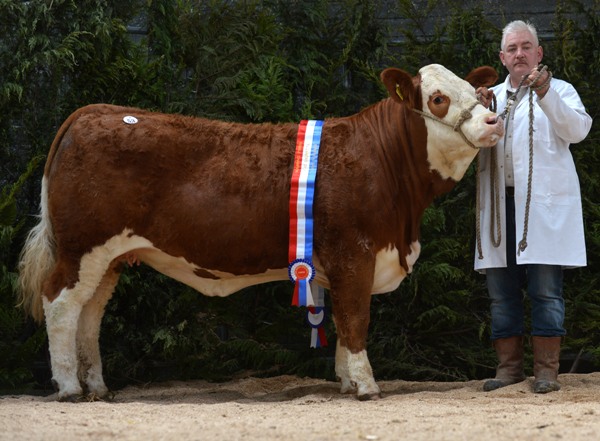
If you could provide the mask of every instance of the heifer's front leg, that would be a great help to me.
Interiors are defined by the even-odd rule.
[[[341,388],[340,392],[344,394],[349,393],[356,393],[356,383],[351,382],[349,369],[348,358],[349,351],[341,343],[341,338],[338,338],[336,343],[335,362],[335,370],[336,376],[341,383]],[[335,316],[334,321],[335,323]]]
[[[353,281],[337,288],[332,285],[331,294],[334,317],[338,338],[336,350],[336,361],[335,366],[336,374],[341,380],[341,393],[356,392],[359,400],[380,399],[380,390],[374,379],[372,369],[367,356],[366,345],[370,315],[370,288],[372,284],[371,279],[367,279],[364,283]]]
[[[80,315],[77,336],[77,345],[79,357],[79,371],[78,376],[81,382],[85,382],[88,390],[90,399],[103,398],[108,395],[108,389],[104,382],[102,372],[102,364],[99,345],[100,326],[106,305],[112,296],[114,289],[117,284],[119,278],[120,272],[111,267],[104,276],[94,295],[90,301],[86,303]]]

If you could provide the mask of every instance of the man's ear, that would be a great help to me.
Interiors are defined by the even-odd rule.
[[[490,87],[496,84],[498,79],[498,75],[495,69],[489,66],[482,66],[472,70],[464,79],[471,84],[474,88],[483,87]]]
[[[417,104],[416,102],[417,88],[420,83],[420,77],[418,76],[413,78],[410,74],[400,69],[394,68],[387,68],[381,73],[380,78],[387,89],[390,96],[394,101],[406,104],[414,108]]]

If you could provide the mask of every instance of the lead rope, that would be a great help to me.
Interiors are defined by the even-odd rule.
[[[493,202],[491,207],[490,226],[490,239],[493,246],[497,248],[500,244],[501,240],[501,232],[500,211],[499,207],[500,203],[499,192],[498,188],[497,167],[496,147],[495,145],[490,148],[490,198]],[[476,191],[477,195],[476,202],[476,238],[478,254],[478,259],[483,259],[483,255],[481,241],[480,197],[480,175],[483,161],[481,155],[478,157],[476,183]],[[491,111],[496,112],[497,104],[495,94],[492,99]],[[496,228],[496,236],[494,233],[494,225]]]
[[[529,162],[528,177],[523,236],[518,245],[518,255],[527,248],[527,238],[532,187],[533,167],[533,145],[534,117],[533,96],[534,90],[545,88],[550,82],[552,78],[552,73],[548,70],[548,78],[542,85],[536,85],[543,72],[547,71],[548,67],[544,64],[538,72],[536,76],[530,85],[529,94]],[[500,244],[501,240],[501,235],[499,201],[499,188],[497,172],[497,165],[496,146],[491,148],[490,157],[490,198],[494,202],[491,209],[490,232],[490,238],[493,246],[497,248]],[[483,260],[483,255],[481,243],[480,210],[480,184],[481,156],[478,160],[476,187],[477,196],[476,203],[476,227],[478,258]],[[503,112],[499,117],[505,118],[510,112],[522,87],[527,75],[524,75],[519,84],[517,89],[509,98],[506,106]],[[492,111],[496,112],[496,100],[494,96]],[[494,236],[494,223],[496,224],[497,236]]]
[[[527,248],[527,240],[529,217],[531,199],[532,187],[533,165],[533,156],[534,152],[533,145],[534,119],[534,111],[533,98],[534,90],[544,89],[550,82],[552,78],[552,73],[548,70],[548,76],[546,81],[540,85],[536,85],[543,72],[549,68],[545,65],[538,71],[538,73],[530,85],[529,94],[529,163],[528,178],[526,202],[524,220],[524,228],[522,238],[518,245],[518,255]]]

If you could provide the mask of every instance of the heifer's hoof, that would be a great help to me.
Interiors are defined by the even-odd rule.
[[[357,387],[356,383],[346,379],[340,379],[341,383],[340,392],[342,394],[353,394],[357,392]]]
[[[66,394],[68,395],[59,394],[58,397],[58,401],[60,402],[77,403],[83,401],[84,397],[83,395],[79,394]]]
[[[81,387],[74,387],[70,388],[66,387],[62,388],[55,385],[58,391],[58,401],[63,402],[79,402],[84,395]]]
[[[59,393],[58,400],[60,402],[81,403],[90,402],[88,403],[101,401],[106,402],[113,402],[115,395],[112,391],[102,396],[95,393],[90,393],[85,395],[81,394],[77,394],[61,395]]]
[[[380,392],[376,392],[378,393],[369,393],[357,395],[358,400],[361,401],[373,401],[381,399],[382,397]]]
[[[89,401],[111,401],[114,397],[114,393],[110,392],[108,388],[105,386],[104,382],[99,382],[97,383],[87,382],[85,390]]]
[[[83,396],[81,401],[90,402],[102,401],[105,402],[110,402],[114,401],[115,394],[112,392],[108,392],[102,395],[94,393],[90,393],[84,397]]]
[[[374,380],[371,380],[358,384],[357,391],[357,398],[361,401],[373,400],[377,400],[381,398],[381,391],[379,387]]]

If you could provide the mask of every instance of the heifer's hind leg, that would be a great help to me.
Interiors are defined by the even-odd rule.
[[[76,343],[77,326],[82,307],[82,303],[74,299],[82,296],[81,289],[75,287],[71,289],[63,288],[58,297],[51,302],[44,296],[43,301],[51,360],[52,380],[58,390],[58,400],[72,400],[81,396],[82,392],[77,373],[78,365]]]
[[[53,380],[58,389],[58,400],[72,400],[78,398],[82,395],[82,389],[78,377],[78,363],[76,338],[79,319],[83,306],[90,300],[99,284],[108,266],[88,260],[85,264],[82,260],[81,266],[71,265],[63,261],[59,261],[47,284],[48,295],[53,296],[49,299],[43,295],[43,300],[53,376]],[[78,280],[72,287],[68,287],[67,280]],[[55,298],[52,293],[59,293]]]
[[[120,273],[114,264],[104,275],[94,295],[83,307],[79,320],[77,335],[77,344],[79,359],[79,370],[78,374],[80,381],[86,385],[90,399],[103,398],[108,395],[108,390],[104,382],[102,372],[102,364],[99,345],[99,338],[101,323],[106,305],[110,299],[118,282]]]

